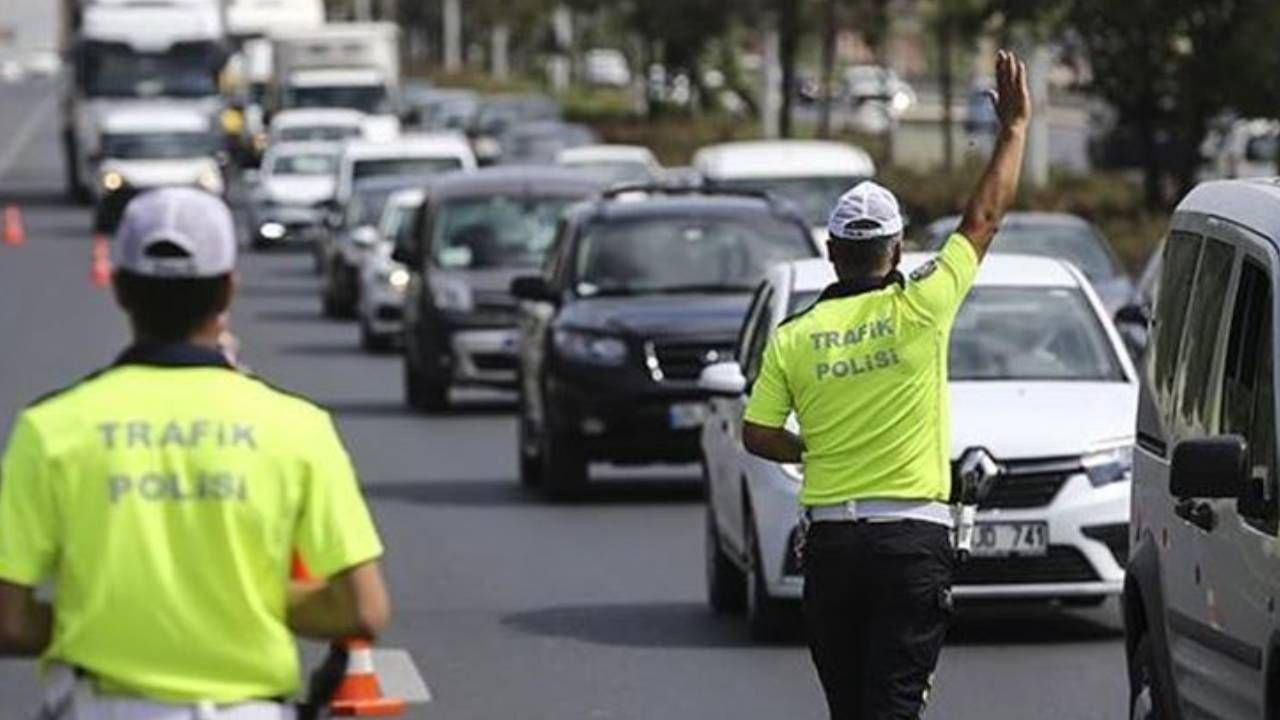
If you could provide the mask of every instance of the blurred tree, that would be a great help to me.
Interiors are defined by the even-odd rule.
[[[692,96],[690,105],[697,101],[707,107],[713,102],[704,87],[700,63],[702,52],[713,40],[724,37],[729,28],[735,13],[720,0],[628,0],[624,3],[609,3],[622,13],[626,24],[641,40],[644,58],[642,69],[658,63],[665,69],[665,84],[669,86],[679,75],[688,79]],[[648,94],[650,115],[663,108],[667,88],[650,88]],[[588,5],[587,0],[578,0],[579,8]]]
[[[928,21],[936,42],[937,62],[941,109],[941,125],[944,165],[947,170],[953,169],[955,159],[953,106],[954,100],[954,65],[957,50],[972,52],[986,25],[995,10],[990,0],[934,0],[928,12]]]
[[[1273,41],[1280,31],[1280,4],[1272,0],[1127,0],[1072,0],[1065,20],[1081,44],[1092,70],[1091,88],[1116,109],[1120,127],[1132,131],[1143,170],[1146,203],[1153,208],[1165,207],[1192,187],[1202,160],[1200,150],[1211,120],[1230,109],[1245,115],[1275,116],[1280,58]]]

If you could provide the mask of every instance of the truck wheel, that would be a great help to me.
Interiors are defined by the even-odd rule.
[[[750,560],[746,576],[746,610],[749,633],[752,639],[759,642],[776,642],[785,638],[798,623],[798,613],[784,601],[769,595],[753,513],[749,505],[745,511],[745,538]]]
[[[550,497],[557,500],[572,500],[580,497],[588,481],[588,462],[582,450],[582,439],[568,432],[558,431],[544,426],[542,436],[541,458],[542,462],[541,480]]]
[[[712,508],[708,505],[705,521],[705,556],[706,582],[709,606],[715,614],[734,614],[742,612],[746,605],[746,578],[743,572],[724,551],[721,544]]]

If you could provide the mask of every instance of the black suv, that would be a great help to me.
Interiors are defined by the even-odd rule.
[[[572,497],[586,484],[588,461],[603,460],[619,463],[692,462],[699,458],[699,428],[705,412],[705,395],[696,385],[703,366],[729,358],[752,292],[771,264],[820,254],[800,216],[765,195],[685,188],[623,187],[572,208],[565,216],[557,243],[541,274],[515,279],[511,291],[521,299],[520,348],[519,458],[522,483],[542,486],[554,497]]]
[[[404,381],[406,401],[415,408],[434,411],[448,408],[451,385],[515,386],[516,300],[509,292],[512,279],[541,265],[555,238],[557,224],[565,208],[602,190],[606,180],[597,172],[550,167],[500,167],[444,175],[427,186],[425,200],[416,217],[414,231],[400,236],[392,257],[411,270],[405,301]]]

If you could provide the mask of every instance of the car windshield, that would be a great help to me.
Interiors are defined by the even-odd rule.
[[[951,336],[949,357],[950,379],[957,381],[1122,381],[1123,377],[1119,361],[1099,319],[1081,291],[1075,288],[1015,287],[978,287],[972,291],[959,311]]]
[[[291,87],[287,90],[285,106],[292,108],[333,108],[352,109],[371,114],[381,114],[389,112],[391,105],[385,87],[378,85],[346,85],[342,86],[315,86]]]
[[[578,200],[570,197],[536,197],[496,195],[491,197],[461,199],[446,203],[433,221],[432,249],[436,264],[443,268],[462,269],[505,267],[534,267],[539,265],[554,242],[557,224],[562,210]]]
[[[848,176],[831,176],[716,180],[714,185],[731,189],[767,191],[791,203],[810,227],[825,226],[831,211],[839,197],[850,188],[866,178],[852,175]]]
[[[218,95],[217,75],[219,66],[217,46],[212,43],[179,43],[161,53],[140,53],[123,44],[103,43],[89,43],[83,65],[85,90],[89,97],[145,98],[152,97],[205,97]]]
[[[650,217],[594,223],[586,228],[576,249],[576,292],[581,296],[687,292],[750,292],[769,267],[779,262],[812,256],[813,252],[807,233],[797,226],[769,216],[741,217]]]
[[[344,221],[345,228],[353,228],[378,224],[382,216],[388,199],[398,188],[358,189],[347,205]]]
[[[335,126],[301,126],[281,128],[278,134],[278,139],[283,142],[306,142],[310,141],[329,142],[335,142],[360,136],[362,131],[359,126],[337,125]]]
[[[220,147],[216,137],[208,133],[194,132],[162,132],[160,133],[139,133],[107,134],[102,137],[102,153],[104,157],[129,160],[156,159],[171,159],[209,157],[215,154]]]
[[[457,157],[432,157],[428,158],[396,157],[358,160],[354,163],[352,174],[353,180],[357,180],[385,176],[431,175],[459,169],[463,166]]]
[[[1065,260],[1074,264],[1088,278],[1093,282],[1109,279],[1118,274],[1118,269],[1104,245],[1104,240],[1088,226],[1080,225],[1030,224],[1011,224],[1001,228],[993,241],[992,252],[1004,254],[1019,254]],[[938,232],[933,243],[935,249],[940,247],[947,235]]]
[[[336,160],[335,155],[323,153],[311,153],[307,154],[298,154],[284,155],[276,157],[271,166],[270,172],[274,175],[330,176],[335,172]]]

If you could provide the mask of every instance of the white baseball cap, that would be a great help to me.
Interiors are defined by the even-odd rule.
[[[172,187],[150,190],[129,201],[112,243],[112,263],[115,268],[143,276],[173,278],[207,278],[228,274],[235,269],[237,243],[234,222],[229,208],[220,198],[196,188]]]
[[[877,183],[867,180],[859,183],[848,190],[840,197],[830,216],[827,228],[832,240],[856,241],[882,238],[901,234],[904,229],[904,222],[897,199],[892,192]]]

